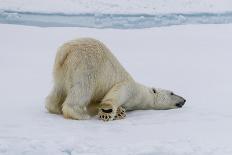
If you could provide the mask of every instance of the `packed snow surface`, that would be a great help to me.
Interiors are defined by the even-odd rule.
[[[232,105],[231,101],[232,75],[231,68],[232,48],[231,44],[232,36],[232,25],[197,25],[177,26],[135,30],[94,29],[84,28],[43,28],[0,24],[0,68],[1,72],[0,79],[1,108],[0,117],[0,155],[81,155],[93,155],[97,154],[106,155],[116,154],[135,155],[232,155],[232,150]],[[138,82],[151,86],[169,89],[186,98],[187,102],[183,108],[163,111],[149,110],[128,112],[127,119],[109,122],[100,121],[95,117],[90,120],[81,121],[64,119],[61,115],[48,114],[44,106],[44,99],[52,87],[52,67],[57,48],[64,42],[79,37],[92,37],[100,40],[105,43],[124,66]]]
[[[117,0],[113,1],[107,0],[58,0],[60,1],[48,0],[0,0],[0,23],[40,26],[44,27],[65,26],[103,28],[116,28],[120,29],[137,28],[142,28],[188,24],[219,24],[232,23],[232,0],[142,0]]]

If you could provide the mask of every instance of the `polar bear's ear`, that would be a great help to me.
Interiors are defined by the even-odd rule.
[[[156,90],[153,88],[152,87],[153,93],[156,93]]]

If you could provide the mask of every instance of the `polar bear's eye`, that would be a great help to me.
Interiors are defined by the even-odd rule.
[[[152,89],[155,94],[156,92],[156,90],[154,88]]]
[[[170,95],[174,95],[173,91],[172,93],[171,91]]]

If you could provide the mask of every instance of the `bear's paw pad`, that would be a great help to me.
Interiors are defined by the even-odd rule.
[[[113,115],[112,117],[113,113],[112,115],[112,109],[106,109],[108,110],[102,109],[101,109],[98,114],[99,119],[104,121],[108,121],[113,120]]]

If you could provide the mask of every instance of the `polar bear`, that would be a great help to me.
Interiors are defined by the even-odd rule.
[[[99,118],[104,121],[110,121],[116,119],[123,119],[126,115],[125,111],[144,109],[166,109],[179,108],[183,106],[185,102],[185,99],[167,90],[159,89],[145,86],[136,82],[124,68],[106,46],[100,41],[90,38],[81,38],[79,39],[73,40],[63,44],[58,50],[55,60],[53,72],[54,82],[53,89],[46,99],[46,107],[49,112],[57,114],[62,114],[66,118],[81,120],[84,119],[88,119],[94,114],[98,114]]]

